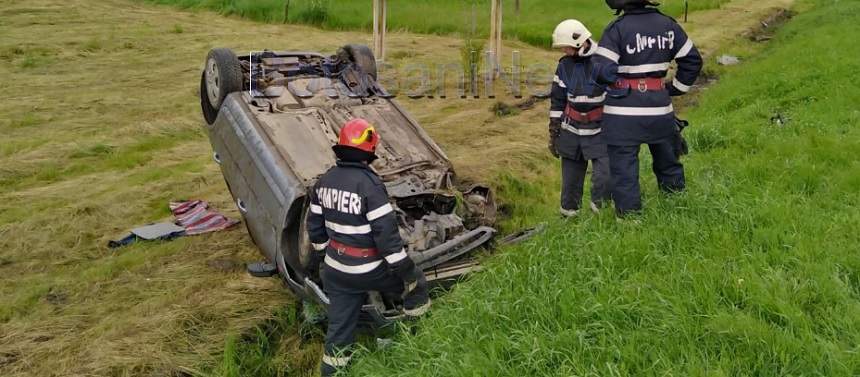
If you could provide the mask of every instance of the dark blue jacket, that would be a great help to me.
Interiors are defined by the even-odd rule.
[[[387,264],[395,271],[413,269],[414,263],[404,250],[395,212],[383,183],[379,177],[364,163],[338,161],[337,165],[321,176],[310,195],[310,208],[307,220],[307,228],[310,240],[316,250],[326,250],[325,263],[330,267],[345,273],[354,274],[364,274]],[[331,240],[356,248],[375,248],[380,252],[378,257],[354,257],[340,253],[328,245]]]
[[[635,145],[658,142],[671,137],[675,131],[674,124],[674,110],[670,96],[680,95],[688,92],[696,80],[702,68],[702,58],[692,41],[676,21],[652,8],[628,9],[605,29],[596,53],[601,64],[606,66],[603,72],[607,77],[628,78],[665,78],[672,61],[677,61],[677,72],[675,78],[666,90],[641,92],[635,87],[631,89],[629,94],[618,99],[611,95],[607,98],[604,109],[603,126],[604,140],[611,145]]]
[[[605,98],[605,85],[598,83],[600,76],[599,67],[594,64],[592,58],[598,47],[593,43],[588,50],[575,57],[565,56],[560,59],[553,81],[550,97],[551,97],[550,118],[572,126],[576,129],[587,129],[594,130],[585,134],[590,134],[595,131],[599,132],[600,125],[598,122],[587,124],[577,123],[567,117],[563,112],[568,107],[577,112],[586,113],[603,106]]]

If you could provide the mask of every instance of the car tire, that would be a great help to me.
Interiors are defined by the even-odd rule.
[[[315,278],[315,274],[310,274],[308,268],[310,261],[310,253],[311,243],[306,228],[306,221],[309,211],[309,207],[305,200],[299,200],[292,205],[288,214],[288,220],[280,241],[280,246],[276,256],[276,262],[279,268],[280,273],[286,283],[288,278],[300,284],[307,277]]]
[[[338,51],[338,56],[343,60],[348,60],[354,63],[360,70],[369,75],[375,80],[378,78],[376,60],[372,51],[368,46],[356,44],[351,44],[341,47]]]
[[[243,87],[243,78],[242,69],[238,58],[232,50],[225,48],[212,49],[208,54],[203,72],[201,75],[200,90],[200,97],[203,114],[206,121],[210,125],[214,123],[221,105],[226,97],[231,93],[241,91]]]

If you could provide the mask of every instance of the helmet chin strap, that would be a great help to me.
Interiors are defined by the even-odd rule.
[[[588,38],[586,43],[578,50],[577,54],[578,56],[585,57],[593,55],[596,51],[597,45],[593,39],[589,38]]]

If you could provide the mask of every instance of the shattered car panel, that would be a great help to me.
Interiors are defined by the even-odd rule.
[[[349,45],[330,57],[308,52],[263,52],[239,57],[224,48],[211,51],[201,78],[201,101],[210,141],[226,182],[242,214],[251,237],[268,261],[276,265],[278,273],[292,290],[304,298],[326,305],[328,301],[317,272],[310,264],[312,250],[305,228],[307,194],[319,177],[336,163],[330,147],[336,143],[341,126],[351,118],[361,117],[372,123],[382,137],[377,150],[378,159],[371,165],[385,183],[400,224],[400,232],[410,256],[426,273],[429,281],[447,281],[479,268],[471,253],[487,244],[497,232],[492,227],[497,212],[490,189],[478,185],[460,192],[456,187],[452,165],[442,150],[375,80],[375,63],[366,47]],[[400,317],[399,305],[371,294],[363,315],[367,321],[380,324]]]

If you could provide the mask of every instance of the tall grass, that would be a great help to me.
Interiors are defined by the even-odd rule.
[[[556,217],[558,177],[554,164],[528,179],[502,175],[500,195],[511,204],[516,224],[549,221],[544,234],[523,245],[509,249],[487,262],[487,268],[438,302],[430,317],[422,321],[417,335],[403,334],[395,347],[360,357],[352,375],[427,376],[654,376],[658,375],[695,376],[850,376],[860,374],[860,235],[857,231],[860,199],[860,114],[856,110],[860,89],[846,79],[860,70],[860,48],[854,40],[860,31],[860,2],[819,1],[815,9],[792,20],[760,55],[727,73],[718,85],[704,94],[699,107],[689,115],[694,125],[689,135],[695,153],[686,160],[690,191],[670,198],[658,194],[646,162],[643,171],[647,210],[638,220],[618,222],[609,211],[564,222]],[[780,125],[771,120],[777,115],[789,121]]]
[[[490,0],[389,0],[388,5],[388,24],[391,29],[433,34],[456,34],[470,33],[471,25],[477,25],[477,35],[486,36],[489,32]],[[596,35],[600,35],[605,25],[614,17],[603,1],[567,1],[535,0],[521,1],[521,8],[516,12],[513,0],[505,0],[503,6],[505,17],[503,23],[505,37],[517,39],[537,46],[550,47],[550,33],[557,23],[567,18],[576,18],[586,23]],[[370,30],[372,26],[372,0],[290,0],[288,22],[314,25],[329,29],[342,30]],[[145,0],[165,4],[172,4],[185,8],[203,8],[265,22],[281,22],[284,18],[286,0]],[[669,15],[678,16],[683,15],[684,5],[683,0],[666,0],[660,8]],[[728,0],[690,0],[690,11],[717,8]]]
[[[172,5],[187,9],[207,9],[217,11],[225,15],[233,15],[258,21],[265,22],[283,22],[285,0],[145,0],[154,3]],[[306,1],[310,7],[311,0]]]

